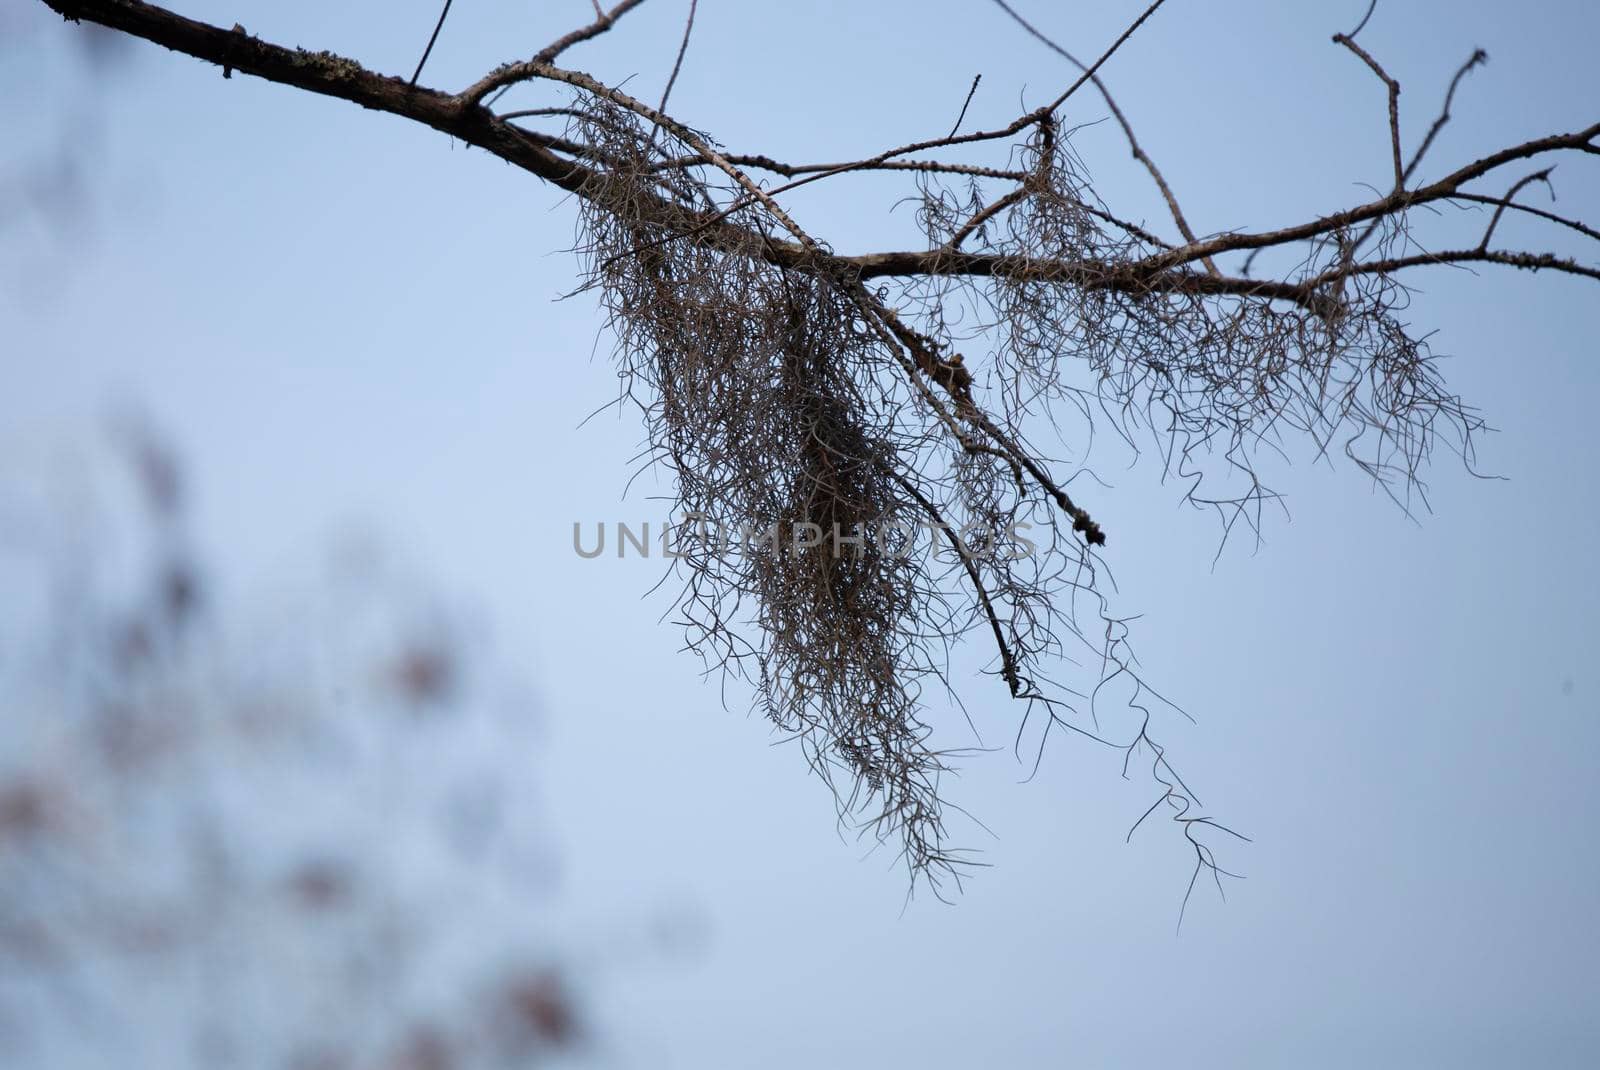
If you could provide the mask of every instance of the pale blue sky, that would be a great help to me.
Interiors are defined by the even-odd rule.
[[[1199,719],[1163,726],[1175,757],[1210,809],[1252,836],[1226,904],[1202,889],[1180,936],[1172,930],[1190,859],[1164,826],[1122,839],[1151,798],[1145,781],[1120,782],[1115,756],[1058,738],[1033,781],[1005,752],[969,761],[953,795],[998,834],[959,830],[990,864],[953,908],[919,897],[902,915],[903,872],[835,835],[830,798],[759,719],[723,710],[647,592],[659,563],[575,558],[571,522],[654,518],[649,478],[620,498],[642,430],[631,411],[576,425],[616,390],[591,299],[554,300],[574,284],[573,205],[519,171],[416,126],[143,47],[103,97],[27,90],[83,77],[61,60],[62,29],[47,20],[27,51],[0,55],[14,155],[48,142],[68,119],[94,138],[87,216],[65,227],[30,221],[0,231],[0,441],[11,450],[88,434],[110,405],[142,405],[189,455],[200,540],[240,596],[290,582],[306,546],[354,528],[377,530],[448,588],[478,600],[508,655],[536,678],[551,720],[548,796],[565,853],[574,938],[603,944],[607,926],[666,902],[697,902],[711,921],[710,947],[695,961],[620,970],[600,987],[629,1065],[692,1066],[1589,1066],[1595,1061],[1600,697],[1594,606],[1600,492],[1592,434],[1597,283],[1496,272],[1426,274],[1408,316],[1447,355],[1450,383],[1498,429],[1480,445],[1481,482],[1441,455],[1430,480],[1434,513],[1415,525],[1348,468],[1276,470],[1293,518],[1272,522],[1258,553],[1235,544],[1214,568],[1215,520],[1183,509],[1149,466],[1108,465],[1092,497],[1148,675]],[[1109,82],[1201,232],[1287,222],[1349,204],[1386,174],[1382,88],[1330,35],[1354,26],[1366,4],[1172,1],[1106,69]],[[1057,93],[1068,73],[987,2],[703,3],[674,110],[730,147],[795,159],[839,159],[947,130],[975,73],[984,76],[967,123],[992,126]],[[1386,3],[1361,38],[1399,78],[1409,139],[1433,117],[1450,72],[1478,44],[1492,57],[1462,88],[1431,173],[1489,149],[1595,121],[1600,7],[1421,0]],[[408,75],[437,13],[433,0],[367,4],[192,2],[183,13]],[[584,18],[587,0],[534,4],[459,1],[424,80],[455,87]],[[875,180],[794,198],[800,221],[844,250],[911,245],[912,218],[893,183]],[[654,98],[671,63],[685,3],[655,0],[567,61]],[[1129,215],[1162,218],[1113,127],[1101,123],[1076,142],[1105,197]],[[1143,4],[1019,5],[1070,48],[1096,55]],[[1560,208],[1600,218],[1600,160],[1559,166]],[[989,742],[1009,741],[1017,715],[991,680],[968,689],[969,706]],[[1085,94],[1070,119],[1104,116]]]

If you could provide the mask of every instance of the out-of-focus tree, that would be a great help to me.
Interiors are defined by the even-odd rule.
[[[184,485],[173,453],[132,424],[118,438],[136,478],[108,481],[106,464],[42,470],[32,482],[9,471],[0,503],[0,866],[0,1065],[432,1070],[540,1065],[596,1051],[578,990],[587,974],[540,917],[555,884],[534,780],[538,725],[524,689],[496,682],[480,630],[371,551],[341,553],[309,595],[281,596],[267,618],[242,622],[222,601],[184,531]]]
[[[50,25],[49,15],[34,7],[11,4],[0,9],[0,114],[8,128],[7,144],[0,151],[0,235],[13,228],[43,223],[57,229],[80,221],[92,194],[91,167],[103,140],[98,114],[103,91],[126,70],[134,55],[126,37],[92,24],[78,24],[65,39]]]

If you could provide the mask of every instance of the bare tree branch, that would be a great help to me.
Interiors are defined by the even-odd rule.
[[[1031,437],[1039,430],[1110,428],[1135,451],[1151,450],[1190,504],[1217,512],[1227,533],[1260,527],[1263,505],[1277,501],[1256,463],[1302,441],[1318,459],[1341,453],[1407,509],[1436,447],[1469,456],[1483,419],[1446,387],[1426,340],[1402,316],[1415,270],[1484,264],[1600,280],[1600,267],[1550,250],[1489,248],[1506,213],[1598,240],[1590,221],[1517,203],[1565,155],[1600,155],[1600,123],[1504,147],[1411,187],[1481,49],[1456,70],[1438,116],[1407,163],[1399,133],[1399,82],[1355,38],[1372,16],[1336,38],[1386,84],[1394,186],[1379,197],[1275,228],[1197,236],[1098,73],[1164,2],[1155,0],[1089,66],[1080,63],[1000,0],[998,6],[1081,72],[1056,99],[996,129],[959,134],[977,79],[950,134],[837,164],[795,164],[762,152],[732,152],[667,110],[694,24],[694,2],[659,104],[652,106],[590,75],[554,65],[564,50],[605,33],[641,0],[623,0],[525,60],[500,66],[455,94],[381,75],[339,55],[283,47],[133,0],[44,0],[66,18],[89,20],[220,66],[405,118],[482,149],[575,196],[583,288],[595,293],[615,337],[622,396],[641,410],[650,443],[641,460],[670,469],[683,512],[720,531],[759,520],[771,552],[728,556],[725,546],[692,544],[679,558],[678,622],[709,670],[748,678],[775,728],[794,740],[864,834],[895,843],[914,877],[955,880],[973,863],[948,845],[940,780],[952,755],[930,745],[924,691],[949,692],[949,648],[975,630],[990,642],[1022,723],[1069,731],[1124,752],[1123,773],[1143,754],[1158,798],[1134,828],[1163,807],[1195,851],[1194,876],[1227,877],[1202,835],[1233,832],[1206,815],[1151,734],[1153,692],[1137,672],[1125,626],[1102,592],[1102,519],[1069,494],[1072,476]],[[788,193],[811,183],[873,173],[909,177],[925,248],[841,251],[799,220]],[[1099,197],[1056,112],[1092,81],[1159,190],[1183,241],[1163,239]],[[1028,554],[975,554],[957,517],[994,532],[1038,531]],[[929,525],[954,562],[902,556],[905,540],[867,538],[883,526]],[[1072,650],[1101,665],[1096,686],[1077,692],[1048,678],[1049,664]],[[1424,214],[1460,226],[1466,204],[1493,208],[1483,232],[1458,241],[1415,226]],[[495,115],[492,94],[533,82],[559,98]],[[1248,277],[1253,256],[1274,249],[1290,267],[1264,279]],[[559,120],[561,131],[529,130],[517,120]],[[989,158],[940,158],[962,148],[985,148]],[[1247,255],[1239,275],[1218,266],[1234,253]],[[1509,169],[1527,159],[1538,170],[1519,178]]]
[[[1388,117],[1394,174],[1394,190],[1402,190],[1405,183],[1405,169],[1402,162],[1402,152],[1400,138],[1398,104],[1400,86],[1368,52],[1356,43],[1350,35],[1338,34],[1331,39],[1336,43],[1343,45],[1361,59],[1387,87]]]

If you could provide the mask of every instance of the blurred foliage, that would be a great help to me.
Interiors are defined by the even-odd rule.
[[[92,23],[66,23],[41,5],[12,4],[0,7],[0,116],[9,134],[0,150],[0,237],[15,227],[40,222],[57,231],[76,225],[90,208],[92,179],[104,169],[96,164],[105,147],[104,129],[98,117],[108,97],[131,71],[137,51],[131,38]]]
[[[426,592],[369,549],[343,552],[305,593],[273,591],[240,620],[190,543],[182,471],[173,453],[144,427],[122,424],[113,456],[0,474],[0,816],[0,1066],[280,1067],[301,1069],[522,1067],[594,1053],[578,988],[584,972],[566,963],[538,907],[551,902],[554,865],[530,768],[539,726],[519,688],[495,681],[473,622]]]

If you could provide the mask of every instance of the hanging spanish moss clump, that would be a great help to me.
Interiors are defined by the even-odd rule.
[[[924,636],[951,612],[925,562],[907,545],[918,508],[900,474],[922,435],[916,423],[897,419],[881,384],[887,353],[845,284],[825,274],[773,267],[753,251],[682,239],[686,216],[708,197],[705,186],[661,165],[675,145],[617,110],[597,105],[584,119],[583,137],[601,150],[608,165],[584,205],[581,242],[616,336],[624,389],[645,413],[653,460],[672,469],[685,522],[674,547],[685,586],[677,599],[690,646],[713,667],[745,676],[757,684],[759,705],[779,729],[795,738],[847,813],[878,838],[898,839],[913,872],[937,878],[954,872],[943,842],[937,782],[943,766],[918,715],[923,680],[935,670]],[[767,223],[759,208],[743,207],[727,217],[760,233]]]

